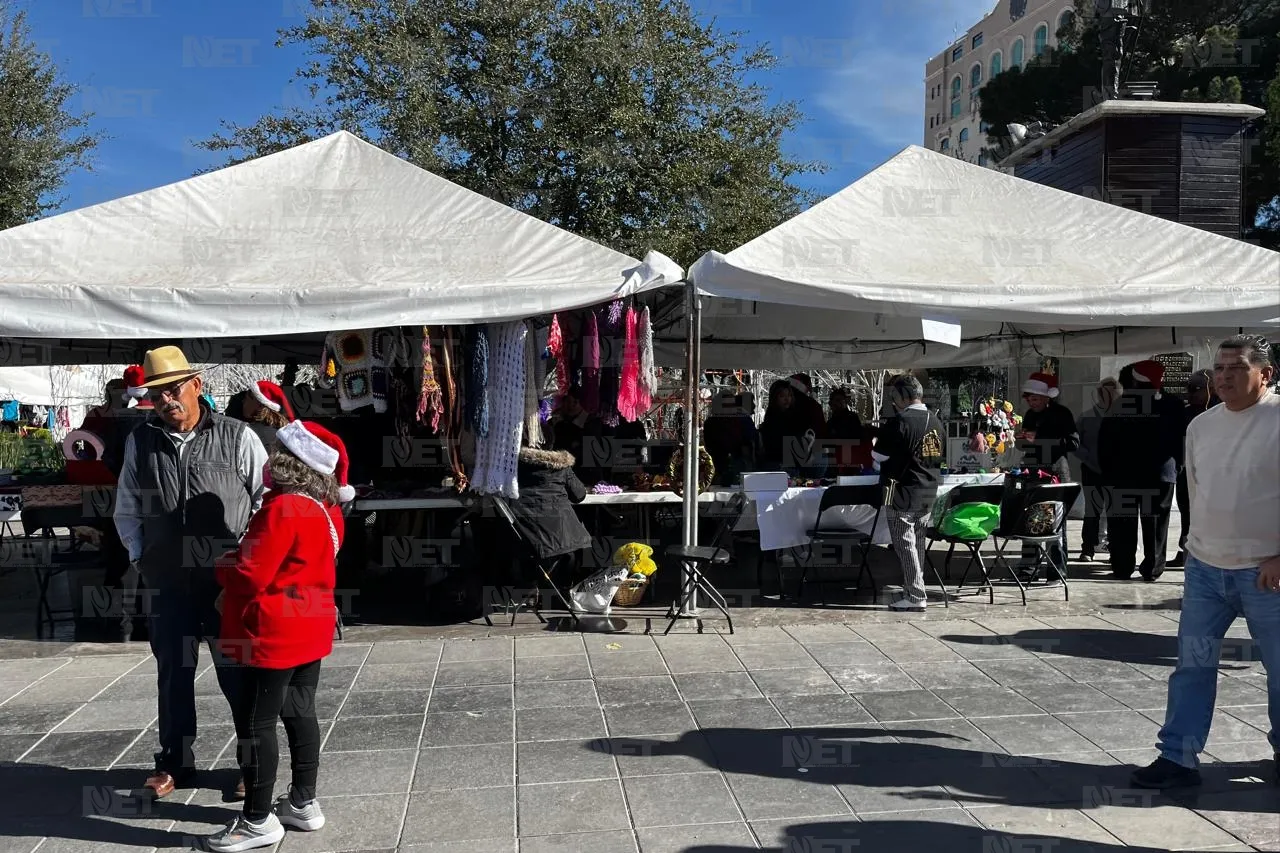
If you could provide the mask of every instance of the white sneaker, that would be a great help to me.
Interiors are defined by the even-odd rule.
[[[294,806],[288,793],[278,798],[276,805],[276,814],[282,824],[304,831],[314,831],[323,827],[326,819],[316,799],[314,799],[301,808]]]
[[[902,612],[926,612],[927,602],[912,602],[905,598],[901,598],[890,603],[889,608],[890,610]]]
[[[273,846],[285,837],[285,829],[275,814],[269,814],[264,820],[256,824],[239,815],[222,830],[208,837],[207,842],[208,849],[217,853],[232,853]]]

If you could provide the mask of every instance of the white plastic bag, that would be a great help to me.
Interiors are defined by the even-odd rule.
[[[570,600],[575,611],[598,614],[609,615],[614,595],[628,576],[629,570],[624,567],[608,567],[595,573],[570,589]]]

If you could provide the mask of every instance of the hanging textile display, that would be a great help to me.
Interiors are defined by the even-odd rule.
[[[588,310],[583,339],[583,363],[581,384],[582,394],[582,406],[588,413],[595,414],[600,408],[600,345],[598,321],[594,310]]]
[[[525,413],[526,355],[525,349],[528,330],[523,321],[490,326],[490,356],[488,382],[483,393],[487,399],[488,429],[486,435],[476,437],[476,463],[471,480],[471,489],[478,493],[518,498],[517,465]]]
[[[444,437],[454,481],[454,488],[461,492],[467,488],[468,480],[461,458],[459,443],[463,427],[463,406],[457,390],[456,377],[452,362],[452,354],[454,343],[452,331],[446,327],[443,331],[441,351],[444,382],[443,387],[443,395],[445,407],[445,422]]]
[[[429,326],[423,326],[422,331],[423,338],[421,347],[422,359],[422,369],[416,416],[419,423],[428,422],[432,430],[438,432],[441,418],[444,413],[443,391],[436,374],[436,368],[433,356]]]
[[[387,359],[395,356],[387,350],[388,335],[364,330],[332,332],[326,338],[318,382],[323,387],[335,390],[341,411],[349,412],[371,405],[378,414],[386,412],[387,376]]]
[[[570,370],[563,333],[558,314],[553,315],[548,343],[549,354],[556,361],[556,398],[558,399],[566,394],[570,387]]]
[[[413,340],[403,327],[397,327],[394,331],[386,333],[387,347],[387,391],[388,405],[393,418],[393,425],[396,436],[406,442],[412,438],[414,425],[417,421],[417,404],[420,387],[420,375],[414,375],[413,350]]]
[[[609,306],[607,310],[607,330],[613,334],[622,330],[621,324],[623,319],[624,307],[624,302],[620,299],[615,299]]]
[[[466,388],[466,402],[467,422],[476,438],[483,438],[489,434],[489,411],[486,390],[489,383],[489,363],[490,353],[488,327],[477,325],[468,328],[468,369]]]
[[[618,398],[618,411],[621,417],[629,422],[638,421],[648,410],[648,400],[640,385],[640,365],[638,336],[639,316],[633,307],[626,310],[625,329],[625,340],[623,352],[623,361]]]
[[[540,392],[544,378],[540,368],[542,364],[536,334],[530,329],[524,339],[525,375],[524,398],[524,433],[528,447],[539,448],[543,446],[542,421],[540,415]]]
[[[655,363],[653,333],[649,306],[644,306],[641,313],[639,338],[640,342],[640,379],[642,388],[649,395],[650,401],[658,394],[658,379]]]

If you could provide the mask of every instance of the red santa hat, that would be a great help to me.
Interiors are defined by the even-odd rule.
[[[804,374],[798,373],[788,377],[788,382],[795,391],[807,395],[811,394],[812,388],[812,383],[808,376]]]
[[[1022,387],[1022,393],[1043,396],[1053,399],[1059,396],[1058,380],[1055,375],[1044,373],[1032,373]]]
[[[339,484],[339,500],[344,503],[354,499],[356,490],[348,484],[348,458],[344,443],[338,436],[316,423],[294,420],[277,431],[276,438],[282,445],[307,466],[323,474],[333,475]]]
[[[1154,389],[1156,398],[1160,400],[1165,372],[1165,365],[1152,359],[1136,363],[1131,366],[1133,379],[1137,382]]]
[[[283,413],[289,421],[297,420],[284,391],[280,386],[267,380],[262,380],[249,386],[248,391],[261,405],[276,413]]]
[[[143,386],[146,380],[144,371],[141,365],[132,365],[125,369],[123,377],[126,387],[125,396],[127,400],[127,407],[153,408],[147,396],[148,390]]]

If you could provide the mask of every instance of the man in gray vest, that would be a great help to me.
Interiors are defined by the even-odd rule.
[[[159,798],[193,781],[196,766],[192,747],[197,733],[194,685],[201,639],[209,641],[219,685],[225,697],[234,705],[237,673],[218,653],[212,641],[219,635],[220,619],[216,604],[220,590],[214,575],[214,560],[239,542],[262,499],[266,449],[244,423],[213,413],[202,399],[202,379],[178,347],[168,346],[147,352],[143,364],[147,392],[155,413],[129,435],[119,480],[114,520],[130,559],[145,584],[150,647],[156,659],[158,682],[158,718],[160,749],[156,754],[156,768],[144,784]]]

